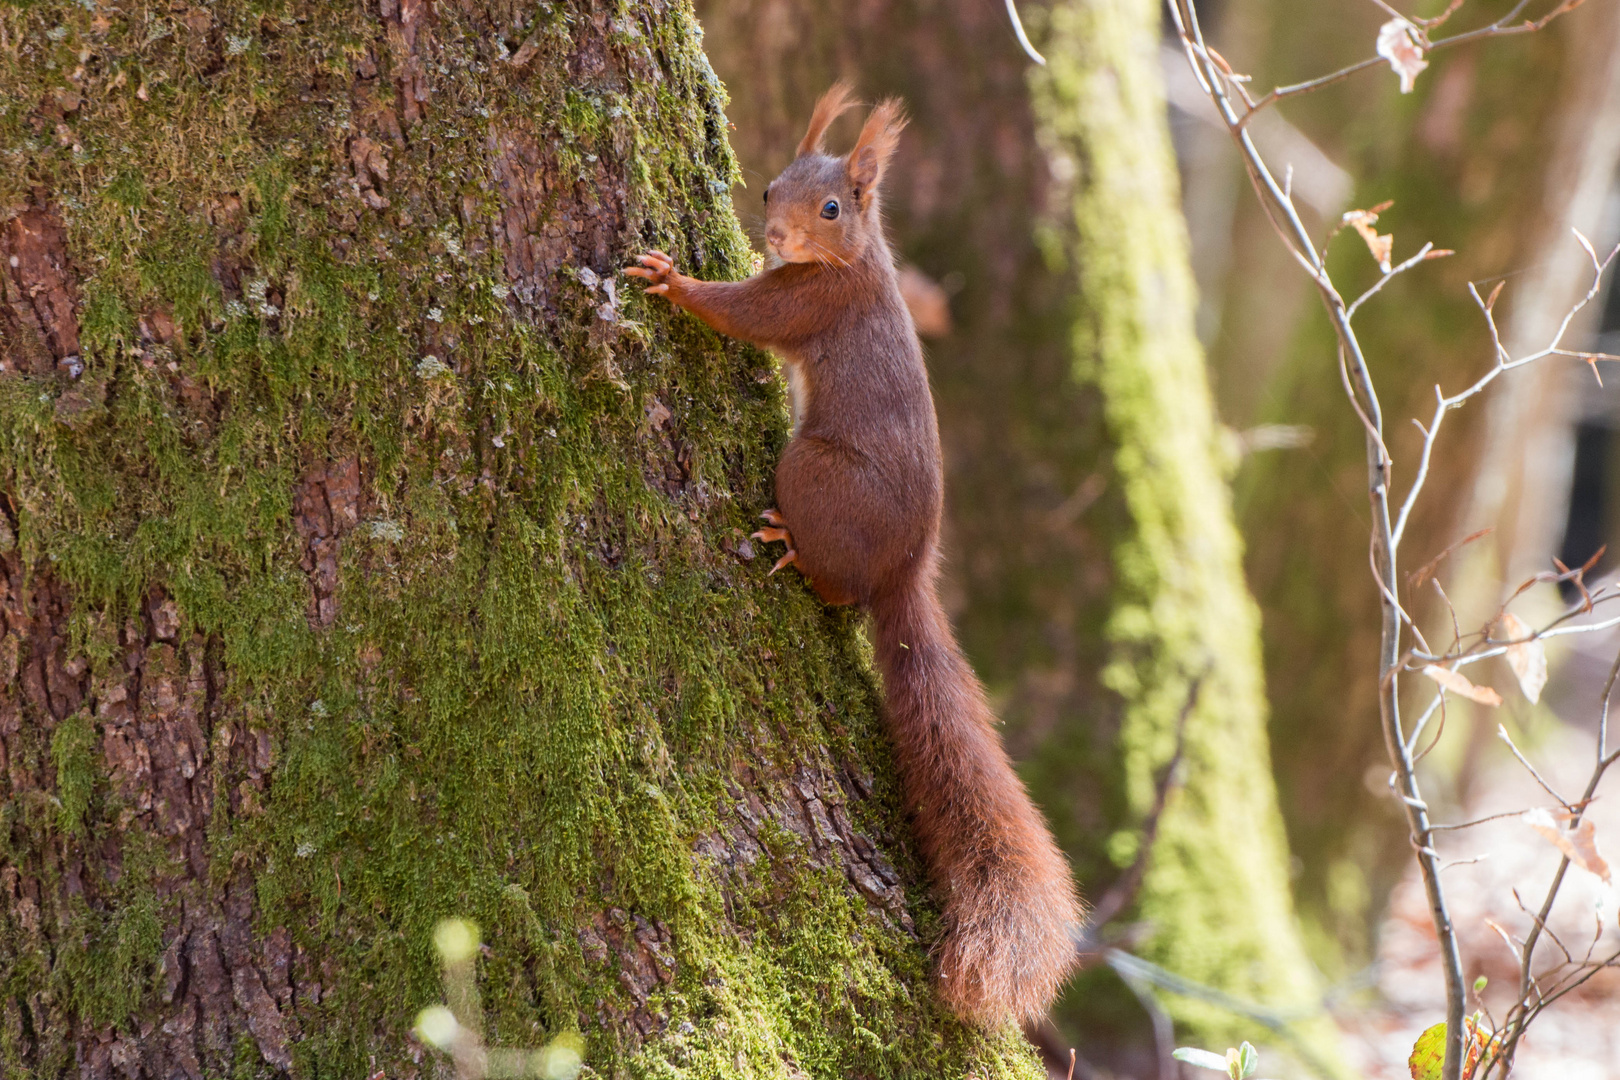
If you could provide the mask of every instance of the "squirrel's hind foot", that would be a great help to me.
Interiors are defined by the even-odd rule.
[[[797,562],[797,553],[793,539],[780,512],[773,508],[763,512],[760,516],[770,527],[751,533],[751,538],[767,543],[781,541],[787,545],[787,552],[776,561],[768,573],[773,575],[786,566]]]

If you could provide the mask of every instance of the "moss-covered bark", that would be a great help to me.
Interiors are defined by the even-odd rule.
[[[836,76],[852,78],[866,95],[901,94],[914,116],[892,176],[888,209],[904,257],[957,290],[951,302],[954,332],[928,345],[948,462],[950,593],[961,636],[996,697],[1013,748],[1093,899],[1130,863],[1192,679],[1208,670],[1200,705],[1190,719],[1185,787],[1172,804],[1136,916],[1154,928],[1141,952],[1180,972],[1253,998],[1296,1004],[1314,992],[1290,908],[1285,848],[1269,772],[1256,614],[1243,582],[1222,446],[1192,325],[1193,299],[1157,68],[1157,7],[1137,1],[1020,5],[1051,65],[1033,76],[999,5],[911,3],[753,4],[701,3],[709,53],[730,86],[749,199],[790,154],[813,97]],[[1082,979],[1058,1011],[1059,1024],[1092,1061],[1151,1071],[1151,1036],[1135,998],[1105,975]],[[1255,1027],[1214,1010],[1173,1003],[1189,1038],[1256,1037]]]
[[[927,989],[925,948],[936,926],[906,844],[864,649],[851,618],[825,609],[790,574],[772,578],[743,536],[769,497],[770,468],[787,432],[783,398],[770,362],[623,288],[614,271],[642,245],[659,245],[704,277],[742,276],[752,260],[731,213],[723,99],[684,3],[242,3],[157,8],[92,2],[0,6],[0,619],[0,894],[0,1071],[9,1077],[414,1076],[444,1070],[407,1032],[415,1011],[440,995],[429,939],[436,919],[467,915],[485,930],[480,975],[492,1042],[526,1048],[577,1031],[591,1076],[1034,1076],[1013,1031],[985,1039],[944,1018]]]
[[[1125,703],[1119,731],[1127,799],[1137,815],[1151,806],[1154,774],[1171,753],[1175,724],[1194,682],[1203,678],[1186,730],[1186,784],[1164,813],[1138,910],[1153,932],[1140,951],[1176,972],[1255,1000],[1299,1004],[1317,991],[1294,920],[1287,876],[1288,854],[1271,780],[1257,610],[1246,588],[1228,484],[1229,454],[1216,419],[1193,322],[1196,307],[1158,66],[1159,10],[1152,2],[1093,2],[1053,7],[1044,42],[1049,64],[1031,80],[1042,142],[1059,167],[1057,201],[1072,213],[1043,244],[1049,262],[1076,281],[1071,338],[1077,379],[1097,386],[1112,450],[1109,467],[1127,518],[1113,534],[1114,602],[1104,634],[1110,656],[1102,680]],[[1171,1012],[1200,1031],[1253,1036],[1249,1023],[1195,1001],[1171,999]],[[1063,768],[1058,747],[1046,747],[1038,760],[1049,771]],[[1325,1039],[1326,1022],[1317,1022],[1309,1038]]]

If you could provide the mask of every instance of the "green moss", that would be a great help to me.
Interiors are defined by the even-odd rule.
[[[80,711],[58,725],[51,736],[51,754],[55,767],[60,826],[63,832],[73,836],[83,836],[85,815],[89,809],[98,773],[95,766],[94,753],[97,747],[97,732],[91,716]]]
[[[65,933],[50,961],[48,979],[42,971],[32,973],[37,981],[12,988],[16,990],[48,988],[70,1005],[75,1015],[95,1026],[121,1024],[134,1015],[151,993],[162,945],[164,911],[155,894],[155,879],[166,867],[154,844],[139,836],[126,847],[124,874],[95,911],[80,896],[70,901]]]
[[[1043,245],[1054,270],[1079,279],[1072,335],[1075,378],[1097,387],[1113,450],[1113,494],[1124,519],[1113,548],[1115,601],[1106,631],[1112,653],[1101,679],[1124,702],[1119,735],[1127,801],[1138,820],[1152,806],[1155,775],[1173,753],[1176,723],[1194,683],[1203,680],[1186,729],[1185,780],[1161,821],[1138,911],[1153,930],[1141,953],[1184,976],[1255,1001],[1296,1004],[1318,992],[1294,920],[1286,874],[1287,854],[1270,771],[1257,611],[1246,590],[1219,435],[1193,324],[1194,298],[1156,63],[1140,61],[1157,46],[1160,16],[1152,3],[1088,0],[1052,8],[1044,49],[1050,63],[1032,78],[1041,137],[1055,174],[1068,177],[1071,217],[1054,221]],[[1200,1002],[1166,996],[1165,1007],[1197,1037],[1216,1043],[1256,1037],[1251,1023]],[[1329,1040],[1326,1024],[1313,1024],[1309,1038]],[[1115,839],[1108,844],[1122,858],[1130,845]]]
[[[587,1064],[600,1076],[1036,1076],[1016,1032],[977,1036],[944,1016],[928,991],[926,891],[906,851],[868,660],[853,617],[826,610],[797,582],[728,553],[770,500],[770,470],[787,434],[783,396],[766,357],[727,343],[621,280],[615,322],[580,268],[605,276],[643,243],[663,246],[705,277],[740,277],[752,260],[724,194],[736,170],[724,140],[723,93],[699,52],[689,10],[616,6],[612,89],[591,89],[566,73],[579,14],[548,6],[520,31],[541,43],[526,78],[497,65],[493,14],[438,11],[432,104],[406,146],[390,144],[386,212],[354,198],[348,152],[352,59],[375,43],[387,81],[390,61],[374,18],[359,6],[314,3],[270,10],[225,0],[208,9],[223,40],[249,39],[204,76],[185,25],[160,13],[94,15],[75,3],[0,9],[7,35],[35,50],[0,54],[0,101],[30,101],[85,49],[100,73],[68,125],[79,151],[36,136],[13,106],[0,123],[1,206],[51,190],[82,277],[84,377],[109,386],[104,412],[82,428],[56,421],[57,381],[0,378],[0,437],[22,545],[70,589],[75,610],[119,628],[159,586],[200,641],[218,667],[207,888],[250,870],[260,934],[283,926],[316,966],[322,999],[297,1003],[299,1075],[350,1075],[405,1068],[410,1021],[441,993],[428,942],[437,919],[465,915],[486,928],[480,985],[495,1038],[532,1047],[561,1032],[584,1032]],[[5,923],[5,992],[60,991],[53,1024],[83,1018],[129,1031],[164,1013],[151,979],[187,862],[141,818],[117,833],[117,799],[96,800],[95,730],[84,717],[53,743],[64,827],[120,845],[127,867],[116,885],[93,867],[89,888],[103,903],[70,910],[35,938]],[[730,870],[693,853],[735,827],[739,789],[785,805],[799,768],[876,776],[876,798],[851,800],[850,817],[900,865],[922,939],[864,900],[792,830],[763,821],[755,860]],[[588,187],[624,196],[605,264],[586,254],[516,297],[494,236],[500,184],[487,145],[498,133],[532,139],[561,185],[545,213],[578,213]],[[311,470],[352,456],[363,464],[362,521],[342,540],[335,622],[312,627],[294,496]],[[616,911],[669,929],[673,976],[640,997],[583,946],[581,934]],[[274,766],[260,791],[218,734],[227,725],[237,738],[268,737]],[[31,872],[46,874],[44,825],[14,812],[6,841]],[[247,1039],[209,1069],[248,1077],[266,1068]],[[101,647],[94,677],[115,673],[123,655]],[[148,333],[159,312],[179,329],[167,342]],[[671,414],[665,427],[648,421],[655,399]]]

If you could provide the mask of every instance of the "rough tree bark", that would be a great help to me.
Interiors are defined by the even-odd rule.
[[[495,0],[125,6],[93,0],[0,7],[0,859],[0,1072],[9,1077],[401,1076],[444,1070],[407,1032],[416,1010],[440,996],[430,931],[447,914],[481,923],[484,1009],[492,1042],[523,1048],[582,1033],[589,1076],[1034,1076],[1037,1068],[1014,1032],[977,1036],[943,1017],[927,987],[926,946],[938,927],[907,844],[864,648],[852,617],[822,608],[792,574],[771,578],[745,535],[770,499],[770,469],[787,433],[783,394],[770,362],[623,288],[615,270],[645,244],[663,247],[703,277],[740,277],[752,264],[726,195],[734,174],[716,81],[685,3],[654,0],[527,5]]]
[[[1193,298],[1158,69],[1158,7],[1144,0],[1019,5],[1051,66],[1038,72],[1015,44],[1002,5],[963,2],[788,4],[701,2],[708,51],[732,91],[735,138],[749,186],[736,195],[745,215],[791,153],[811,100],[836,76],[851,78],[865,96],[903,95],[914,118],[899,154],[887,208],[903,256],[957,291],[950,304],[955,330],[928,347],[948,461],[949,569],[955,620],[978,669],[994,691],[1014,749],[1093,901],[1130,865],[1192,680],[1207,675],[1189,725],[1184,787],[1167,810],[1135,918],[1153,930],[1132,948],[1178,972],[1254,999],[1297,1004],[1315,992],[1289,902],[1286,853],[1268,765],[1256,611],[1245,590],[1224,462],[1229,455],[1215,421],[1193,324]],[[1151,1073],[1153,1040],[1137,1000],[1108,975],[1081,980],[1057,1013],[1063,1030],[1094,1063]],[[1258,1038],[1254,1024],[1208,1006],[1165,997],[1190,1039]]]

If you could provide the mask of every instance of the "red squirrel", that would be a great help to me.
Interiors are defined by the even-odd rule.
[[[706,282],[678,273],[668,255],[652,250],[625,272],[648,280],[648,288],[723,333],[770,349],[786,360],[796,425],[776,471],[777,508],[765,512],[758,539],[788,545],[772,572],[792,563],[829,605],[856,604],[872,613],[875,651],[886,693],[885,726],[894,748],[912,825],[945,915],[946,930],[937,948],[939,993],[960,1019],[986,1027],[1043,1015],[1074,965],[1082,909],[1067,863],[1004,753],[983,689],[961,651],[937,595],[943,478],[937,423],[920,343],[902,297],[881,222],[879,185],[906,121],[896,99],[875,106],[847,157],[823,152],[824,131],[852,103],[848,86],[836,84],[819,100],[794,161],[765,189],[767,243],[781,263],[742,282]]]

